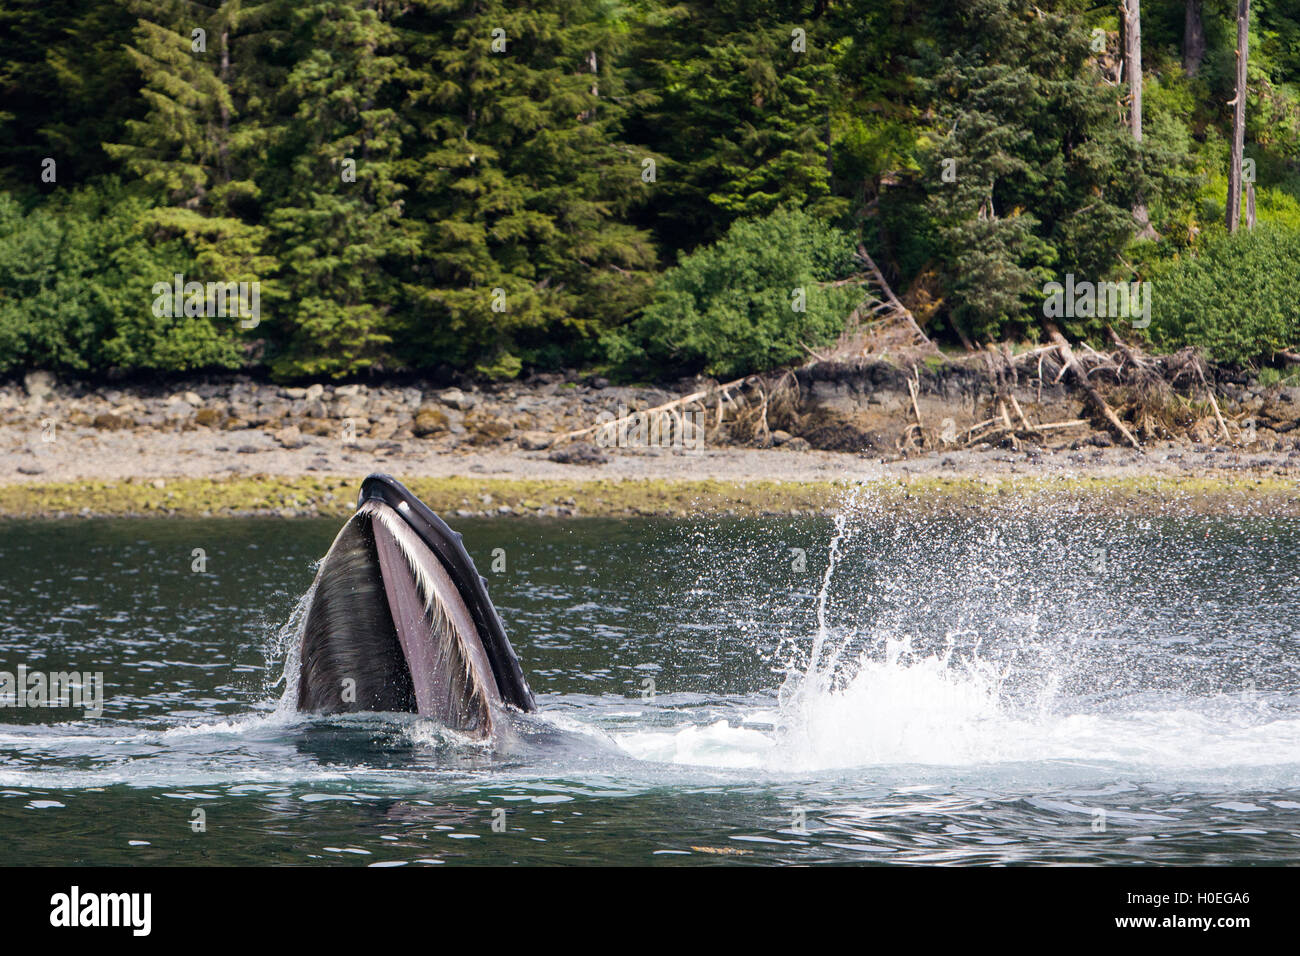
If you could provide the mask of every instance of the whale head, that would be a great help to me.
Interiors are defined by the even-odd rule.
[[[298,710],[322,713],[365,711],[415,712],[473,736],[490,736],[504,706],[530,712],[537,708],[503,626],[459,534],[390,475],[373,474],[362,483],[356,510],[340,531],[320,565],[310,596],[301,635]]]

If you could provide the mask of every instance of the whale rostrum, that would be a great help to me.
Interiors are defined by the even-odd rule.
[[[504,628],[461,538],[396,479],[376,473],[363,481],[356,511],[339,532],[319,568],[309,596],[302,632],[297,702],[299,710],[321,713],[368,711],[414,712],[431,718],[449,728],[477,736],[490,736],[504,706],[532,712],[537,707]]]

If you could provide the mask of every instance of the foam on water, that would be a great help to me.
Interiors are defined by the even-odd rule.
[[[1057,762],[1141,775],[1165,772],[1291,768],[1296,785],[1300,785],[1300,722],[1292,694],[1237,694],[1205,699],[1167,695],[1100,712],[1088,710],[1091,702],[1061,698],[1048,710],[1009,703],[1000,697],[996,670],[976,660],[960,664],[943,655],[907,659],[899,652],[864,661],[844,687],[817,680],[796,680],[776,709],[665,730],[632,730],[615,736],[620,746],[637,758],[685,764],[795,772],[878,766],[990,767],[1002,764]],[[1276,783],[1276,772],[1264,775]]]
[[[911,638],[873,620],[872,595],[853,584],[847,588],[857,626],[836,630],[828,621],[835,573],[854,543],[855,531],[871,518],[871,503],[854,494],[835,521],[826,568],[816,600],[815,631],[804,640],[793,637],[776,669],[784,675],[775,709],[748,713],[743,718],[691,715],[689,723],[669,729],[629,729],[615,736],[620,746],[636,758],[682,764],[796,773],[854,768],[919,766],[988,769],[1032,765],[1051,778],[1054,764],[1063,780],[1085,767],[1097,773],[1180,780],[1230,778],[1237,782],[1300,786],[1300,695],[1289,691],[1236,690],[1202,697],[1176,689],[1134,691],[1120,698],[1065,693],[1065,670],[1077,668],[1094,634],[1071,634],[1063,649],[1038,633],[1042,616],[1032,600],[1004,615],[1025,655],[981,653],[981,635],[948,633],[924,643],[941,650],[917,651]],[[964,600],[962,579],[995,579],[1002,570],[959,560],[944,569],[953,579],[946,597],[956,605]],[[882,586],[907,592],[908,567]]]

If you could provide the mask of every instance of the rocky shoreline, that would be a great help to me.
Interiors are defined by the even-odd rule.
[[[330,513],[345,485],[376,469],[416,479],[468,482],[451,503],[466,513],[655,513],[656,496],[673,498],[662,514],[689,510],[689,501],[663,488],[674,483],[711,482],[721,488],[784,482],[787,499],[800,486],[852,482],[973,481],[1138,482],[1211,479],[1237,487],[1255,480],[1293,488],[1300,475],[1300,388],[1221,379],[1214,386],[1228,439],[1197,419],[1183,432],[1125,448],[1073,390],[1042,375],[999,381],[968,365],[903,366],[879,361],[816,364],[730,392],[709,392],[710,383],[682,382],[678,389],[614,386],[600,378],[556,374],[500,385],[270,385],[242,378],[195,380],[180,387],[94,385],[34,371],[0,389],[0,514],[91,513],[236,513],[238,504],[182,500],[176,481],[223,483],[246,481],[327,483],[294,501],[244,509],[252,513]],[[702,425],[698,444],[635,427],[637,415],[688,395],[708,393],[690,406]],[[510,494],[506,512],[470,492],[476,482],[550,483],[544,502]],[[586,488],[639,482],[641,503],[622,493],[617,508],[588,507]],[[997,400],[1014,404],[1026,427],[994,429],[989,440],[979,440]],[[818,510],[825,494],[785,506],[765,494],[751,496],[763,510]],[[103,495],[107,486],[163,489],[163,501],[146,506],[133,494]],[[75,488],[96,491],[97,507],[76,506]],[[621,419],[632,430],[597,427]]]

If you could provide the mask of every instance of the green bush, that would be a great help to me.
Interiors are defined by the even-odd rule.
[[[1216,361],[1245,364],[1267,361],[1280,349],[1295,349],[1300,343],[1300,299],[1295,290],[1295,265],[1300,259],[1300,230],[1275,224],[1262,224],[1252,231],[1243,230],[1231,235],[1220,230],[1203,241],[1195,252],[1156,265],[1151,273],[1152,309],[1148,338],[1159,348],[1169,349],[1197,345]]]
[[[10,195],[0,193],[0,372],[33,367],[98,372],[109,369],[186,370],[207,367],[235,367],[240,363],[236,320],[202,318],[158,318],[153,315],[153,285],[191,271],[190,259],[179,242],[154,240],[136,225],[147,204],[128,197],[116,182],[80,189],[26,213]]]
[[[816,347],[831,343],[843,328],[846,317],[863,296],[856,286],[833,287],[828,283],[853,272],[851,236],[801,211],[782,209],[764,218],[735,221],[721,241],[687,255],[659,278],[650,303],[630,326],[604,338],[612,361],[627,366],[646,366],[732,378],[786,364],[805,357],[803,346]],[[802,290],[803,310],[795,309],[798,290]]]

